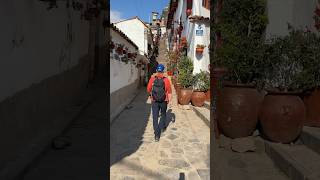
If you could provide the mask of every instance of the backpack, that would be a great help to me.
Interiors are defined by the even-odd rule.
[[[165,87],[164,78],[159,78],[155,77],[155,79],[153,83],[152,90],[152,95],[153,99],[157,102],[161,102],[165,101],[166,95],[165,91]]]

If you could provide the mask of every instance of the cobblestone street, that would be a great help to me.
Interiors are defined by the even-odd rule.
[[[154,141],[151,111],[151,104],[147,97],[146,89],[142,89],[135,99],[120,115],[111,125],[110,144],[110,176],[112,180],[129,179],[145,180],[156,179],[186,179],[195,180],[199,179],[206,180],[210,180],[209,175],[210,163],[209,159],[210,134],[209,127],[192,111],[177,105],[176,95],[173,89],[173,98],[172,107],[168,107],[167,116],[168,129],[162,134],[159,142]]]

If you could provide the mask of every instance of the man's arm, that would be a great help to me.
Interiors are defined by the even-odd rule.
[[[154,79],[152,76],[149,80],[147,87],[147,91],[150,95],[152,88],[152,86]]]

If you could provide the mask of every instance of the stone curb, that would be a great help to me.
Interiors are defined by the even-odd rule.
[[[300,138],[305,145],[309,148],[316,152],[320,155],[320,132],[319,128],[308,127],[304,127],[302,132]]]
[[[202,119],[205,124],[210,128],[210,119],[206,118],[196,107],[192,106],[191,107],[192,109],[200,119]]]

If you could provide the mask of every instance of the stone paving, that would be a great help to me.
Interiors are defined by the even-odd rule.
[[[133,102],[120,115],[111,126],[110,141],[110,180],[131,180],[135,179],[139,180],[164,179],[168,179],[172,180],[179,179],[202,180],[209,180],[210,164],[210,159],[209,155],[210,149],[210,131],[208,126],[191,110],[187,110],[177,105],[175,92],[173,98],[172,106],[168,108],[167,117],[168,129],[162,134],[159,142],[155,142],[154,138],[150,102],[144,88]]]

